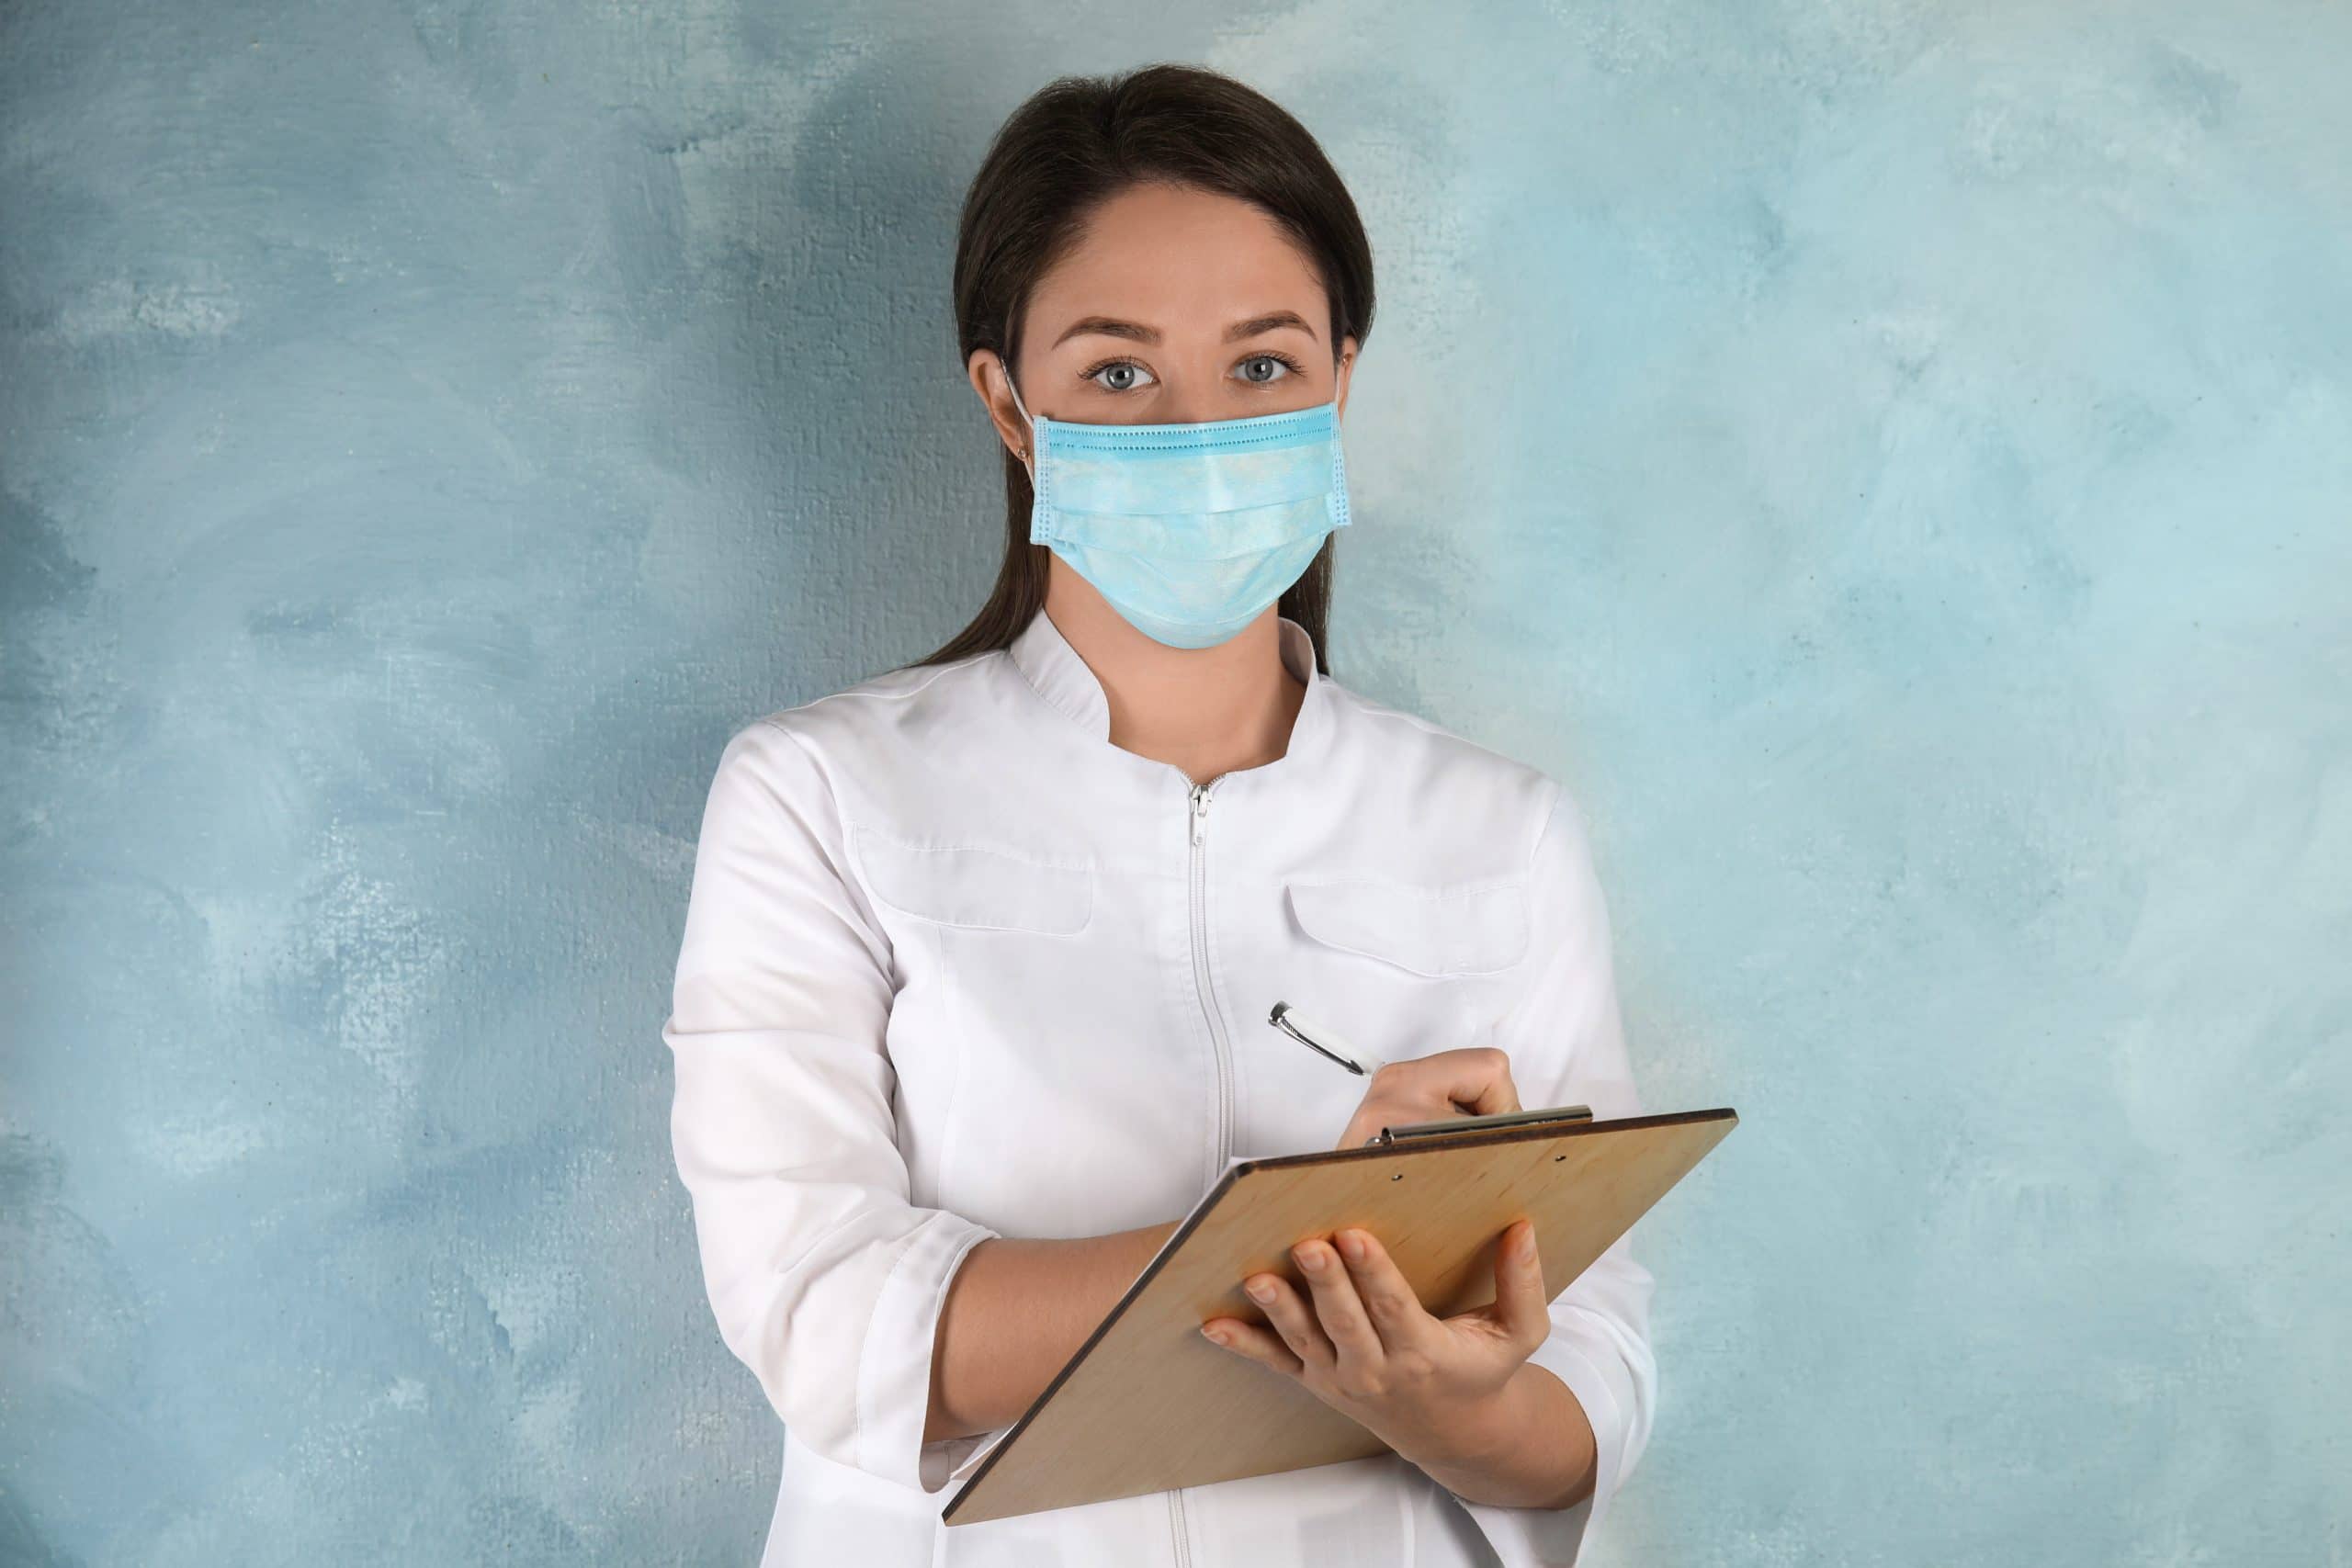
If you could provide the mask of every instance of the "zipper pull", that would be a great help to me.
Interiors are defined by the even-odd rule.
[[[1194,784],[1191,792],[1191,842],[1195,845],[1202,843],[1202,832],[1204,816],[1208,802],[1208,784]]]

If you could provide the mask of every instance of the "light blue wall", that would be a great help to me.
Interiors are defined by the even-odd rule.
[[[999,530],[991,441],[958,374],[945,291],[955,209],[988,133],[1053,72],[1196,58],[1270,90],[1325,138],[1374,231],[1383,303],[1349,410],[1360,525],[1344,541],[1333,648],[1339,678],[1561,773],[1587,802],[1616,923],[1628,1032],[1654,1106],[1736,1104],[1744,1126],[1645,1226],[1664,1379],[1657,1432],[1595,1564],[2334,1564],[2352,1560],[2346,1121],[2352,1114],[2352,127],[2342,5],[1577,4],[1184,7],[1182,28],[1029,6],[405,5],[84,4],[0,9],[0,1562],[134,1564],[751,1562],[774,1495],[777,1428],[710,1325],[668,1145],[663,1017],[703,789],[732,726],[927,650],[980,600]]]

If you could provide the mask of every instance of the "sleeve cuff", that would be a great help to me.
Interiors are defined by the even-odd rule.
[[[1623,1457],[1625,1406],[1614,1380],[1585,1348],[1556,1333],[1530,1355],[1529,1363],[1545,1368],[1560,1379],[1583,1409],[1594,1434],[1597,1456],[1595,1488],[1586,1499],[1563,1509],[1502,1506],[1455,1497],[1493,1546],[1503,1568],[1569,1568],[1577,1562],[1584,1541],[1605,1516],[1619,1483]]]
[[[986,1433],[963,1436],[925,1446],[921,1453],[922,1483],[926,1493],[961,1485],[1012,1429],[1010,1425]]]
[[[993,1441],[993,1434],[967,1435],[927,1445],[922,1440],[929,1409],[933,1359],[937,1326],[951,1278],[970,1248],[1001,1234],[944,1209],[914,1233],[886,1280],[865,1335],[857,1373],[857,1465],[887,1479],[930,1493],[942,1490],[960,1464],[976,1460],[978,1446]]]

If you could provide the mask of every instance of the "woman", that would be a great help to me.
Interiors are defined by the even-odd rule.
[[[1372,313],[1371,256],[1351,197],[1311,136],[1276,105],[1214,73],[1159,65],[1116,79],[1055,82],[1001,129],[966,200],[954,278],[965,367],[1006,451],[1008,551],[991,599],[968,627],[930,658],[742,727],[723,750],[706,807],[666,1041],[675,1054],[674,1140],[717,1322],[787,1427],[783,1479],[764,1562],[799,1566],[1570,1562],[1646,1443],[1656,1382],[1645,1330],[1651,1280],[1619,1242],[1550,1305],[1523,1222],[1498,1237],[1494,1306],[1440,1321],[1404,1292],[1375,1235],[1304,1236],[1257,1318],[1211,1320],[1204,1335],[1332,1404],[1390,1444],[1379,1457],[950,1528],[938,1512],[1090,1333],[1230,1158],[1360,1145],[1385,1123],[1577,1101],[1602,1117],[1639,1113],[1615,1006],[1606,914],[1578,808],[1553,777],[1334,683],[1322,656],[1332,536],[1349,522],[1337,424]],[[1366,1084],[1263,1024],[1277,998],[1394,1060]]]

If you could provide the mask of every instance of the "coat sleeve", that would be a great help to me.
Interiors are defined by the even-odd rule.
[[[1557,792],[1536,845],[1531,874],[1531,984],[1504,1022],[1498,1042],[1509,1053],[1521,1103],[1528,1107],[1583,1103],[1600,1120],[1642,1114],[1623,1037],[1606,904],[1594,872],[1584,818],[1573,797],[1555,782]],[[1596,1435],[1596,1487],[1589,1498],[1565,1509],[1515,1508],[1461,1501],[1509,1568],[1573,1564],[1639,1460],[1651,1428],[1657,1378],[1646,1326],[1654,1278],[1631,1257],[1627,1235],[1618,1239],[1551,1303],[1551,1334],[1529,1359],[1560,1378],[1582,1407]]]
[[[892,1108],[895,1077],[885,1038],[893,993],[890,949],[845,868],[840,817],[827,775],[800,739],[772,718],[741,728],[725,746],[705,805],[670,1014],[662,1030],[675,1068],[672,1131],[676,1165],[692,1201],[703,1278],[723,1342],[750,1370],[797,1439],[823,1457],[926,1492],[939,1491],[1001,1432],[923,1444],[935,1330],[950,1279],[969,1249],[1000,1233],[945,1210],[913,1205]]]

